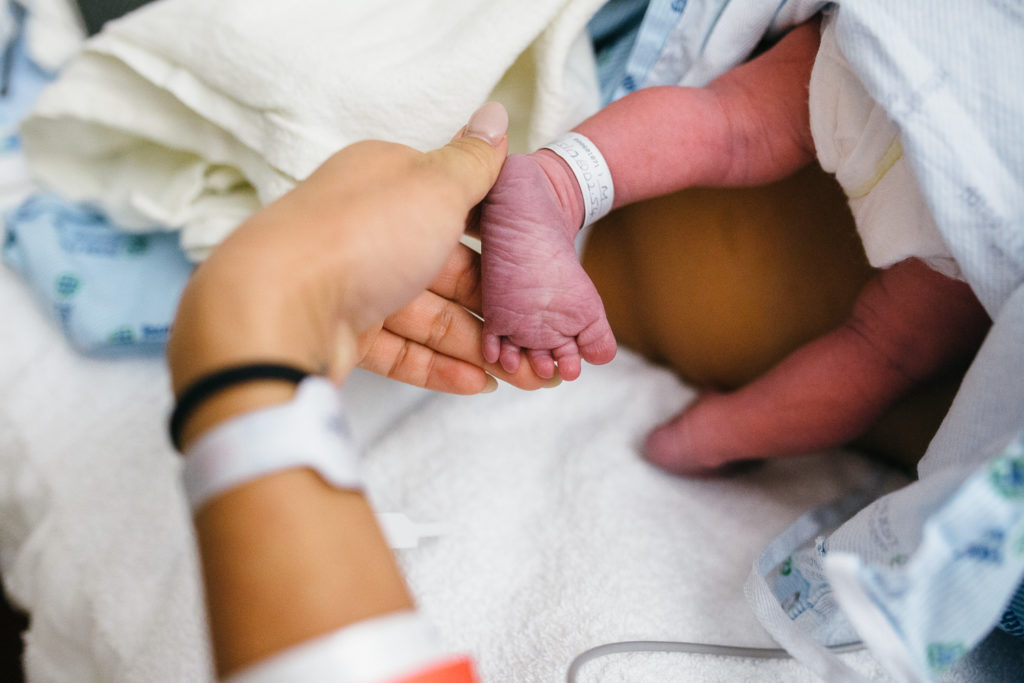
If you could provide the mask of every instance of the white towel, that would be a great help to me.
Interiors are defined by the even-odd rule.
[[[741,478],[703,481],[674,478],[643,463],[637,450],[645,432],[692,396],[671,374],[624,352],[610,365],[592,368],[580,380],[549,390],[525,393],[503,385],[495,394],[473,397],[429,395],[363,374],[347,386],[355,433],[366,447],[366,481],[378,511],[402,511],[418,522],[444,522],[449,532],[398,554],[419,604],[449,645],[473,653],[487,683],[562,681],[572,656],[591,646],[615,640],[649,638],[771,646],[743,599],[742,582],[757,550],[804,510],[846,490],[872,467],[847,451],[777,462]],[[0,268],[0,305],[7,321],[0,329],[0,563],[11,598],[33,613],[26,649],[28,680],[61,683],[203,682],[212,680],[197,560],[175,455],[165,434],[170,395],[161,359],[123,359],[115,362],[81,358],[70,349],[12,272]],[[679,654],[636,654],[602,658],[582,668],[580,683],[780,681],[811,683],[815,677],[794,661],[771,662]],[[849,656],[868,673],[878,671],[866,653]]]
[[[279,196],[336,150],[362,138],[385,138],[425,150],[443,144],[494,90],[512,108],[516,146],[539,146],[594,111],[598,105],[596,77],[585,39],[585,24],[601,0],[448,0],[359,3],[328,0],[286,3],[269,0],[167,0],[144,7],[107,26],[43,97],[23,128],[25,149],[38,178],[73,198],[98,200],[123,227],[139,229],[157,224],[183,229],[183,246],[200,257],[256,207]]]

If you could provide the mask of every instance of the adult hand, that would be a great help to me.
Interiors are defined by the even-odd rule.
[[[644,454],[650,462],[675,473],[694,476],[717,474],[737,462],[797,454],[845,444],[864,433],[894,401],[915,386],[957,364],[967,362],[977,350],[991,322],[967,284],[944,276],[913,258],[879,272],[862,290],[847,321],[842,326],[794,351],[770,371],[732,393],[707,393],[678,415],[653,431],[646,440]]]
[[[482,323],[478,317],[482,309],[480,279],[480,255],[463,245],[458,245],[452,252],[441,273],[430,286],[407,305],[360,335],[358,347],[359,367],[414,385],[455,394],[474,394],[494,388],[496,376],[522,389],[532,389],[553,385],[550,380],[540,378],[524,365],[509,373],[499,365],[485,362],[480,347]]]
[[[523,372],[510,376],[480,358],[480,322],[462,306],[479,309],[476,259],[458,244],[469,214],[495,181],[507,153],[507,116],[499,104],[482,107],[450,144],[429,154],[386,142],[362,142],[341,150],[291,192],[256,214],[235,232],[197,270],[183,294],[167,353],[176,394],[208,372],[251,362],[285,363],[328,374],[340,382],[357,362],[380,373],[429,387],[472,393],[488,386],[488,371],[530,389],[544,382]],[[233,672],[296,644],[374,616],[412,609],[412,600],[362,491],[336,488],[307,467],[298,466],[269,473],[220,493],[196,511],[195,520],[218,673]],[[296,390],[290,382],[254,380],[223,389],[202,401],[189,415],[181,437],[186,450],[206,430],[233,416],[289,400]]]
[[[471,252],[457,243],[471,212],[492,185],[507,154],[507,115],[498,103],[484,105],[447,146],[425,154],[400,144],[375,141],[359,142],[337,153],[291,192],[251,217],[198,268],[182,297],[167,353],[176,392],[207,372],[240,363],[262,361],[290,363],[342,380],[356,363],[381,374],[429,388],[473,394],[494,385],[487,372],[528,390],[546,384],[524,365],[517,374],[484,362],[480,352],[480,323],[466,308],[479,311],[478,262]]]

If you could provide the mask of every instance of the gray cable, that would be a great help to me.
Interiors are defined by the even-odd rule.
[[[566,679],[568,683],[576,683],[579,670],[583,665],[596,658],[613,654],[643,652],[679,652],[693,654],[706,654],[710,655],[767,659],[786,659],[792,656],[782,648],[759,648],[683,642],[659,641],[626,641],[600,645],[589,649],[576,656],[569,666]],[[865,646],[860,642],[851,643],[828,647],[829,651],[839,654],[861,650]]]

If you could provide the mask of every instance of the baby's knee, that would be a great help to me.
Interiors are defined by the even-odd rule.
[[[876,353],[895,370],[917,383],[953,364],[966,361],[975,353],[990,323],[986,313],[966,283],[949,278],[933,270],[920,260],[908,259],[882,271],[866,285],[857,300],[846,326],[863,339],[866,349]]]

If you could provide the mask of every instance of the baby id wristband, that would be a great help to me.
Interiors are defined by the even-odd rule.
[[[323,376],[309,376],[301,381],[291,401],[229,419],[201,437],[187,450],[183,472],[184,487],[193,513],[213,498],[241,485],[276,472],[301,467],[311,468],[329,484],[340,489],[360,489],[362,485],[358,464],[357,451],[343,416],[342,402],[337,388]]]
[[[579,133],[569,132],[550,144],[543,146],[560,156],[570,167],[581,189],[584,202],[584,218],[583,227],[590,225],[610,212],[614,201],[614,187],[609,167],[603,156],[591,140]]]

